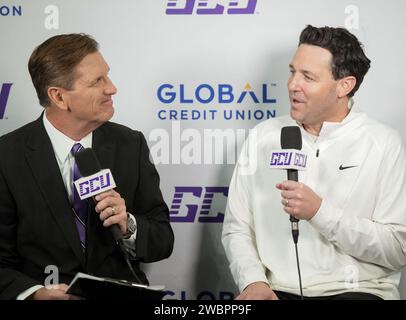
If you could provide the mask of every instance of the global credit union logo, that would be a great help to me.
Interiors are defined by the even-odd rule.
[[[178,290],[166,290],[165,293],[164,300],[168,300],[168,299],[172,300],[176,299],[181,300],[191,300],[189,299],[196,300],[234,300],[235,296],[233,292],[227,291],[213,291],[205,290],[194,294],[191,292],[184,289],[179,292]],[[213,314],[218,314],[213,311],[212,309]]]
[[[220,0],[168,0],[166,12],[167,15],[190,15],[194,14],[194,12],[198,15],[221,15],[226,14],[231,15],[254,14],[257,4],[257,0],[228,0],[226,5],[219,4]]]
[[[214,86],[206,83],[198,85],[193,92],[193,97],[187,97],[184,84],[180,84],[177,90],[172,84],[165,83],[165,84],[160,85],[157,91],[157,96],[160,102],[166,104],[173,103],[177,98],[179,103],[186,104],[191,104],[196,102],[196,101],[202,104],[208,104],[214,101],[219,104],[227,104],[236,102],[237,104],[241,104],[243,102],[247,95],[251,97],[253,102],[257,104],[262,103],[276,103],[276,99],[268,97],[267,84],[262,84],[262,90],[261,101],[259,100],[258,95],[253,90],[249,83],[246,84],[243,91],[236,92],[231,84],[218,84]]]
[[[0,4],[0,16],[4,16],[2,17],[9,16],[22,16],[22,9],[21,5],[15,6],[16,5],[11,6],[3,5]]]
[[[0,119],[4,119],[4,116],[6,107],[12,84],[13,83],[3,83],[1,88],[0,95]]]
[[[243,90],[237,86],[228,83],[214,84],[203,83],[198,85],[184,84],[176,84],[164,83],[159,86],[156,93],[159,103],[162,104],[157,112],[157,116],[159,120],[216,120],[220,118],[227,120],[262,120],[272,118],[276,116],[276,110],[268,107],[276,105],[277,100],[274,96],[275,92],[269,93],[276,87],[275,83],[268,84],[263,82],[259,88],[257,84],[255,89],[251,87],[250,83],[247,82]]]

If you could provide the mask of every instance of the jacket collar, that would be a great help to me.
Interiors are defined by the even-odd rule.
[[[51,142],[46,132],[41,116],[33,123],[26,146],[25,157],[27,162],[38,185],[40,191],[62,234],[65,238],[83,267],[85,266],[85,258],[82,251],[74,220],[72,217],[72,212],[68,197],[58,165],[55,156]]]
[[[56,159],[52,144],[44,126],[42,114],[33,124],[28,135],[29,137],[27,141],[25,155],[27,162],[38,185],[39,189],[63,236],[64,236],[83,268],[86,268],[86,259],[81,247],[79,238],[73,217],[70,203]],[[114,243],[109,231],[104,228],[98,216],[94,211],[94,205],[92,205],[89,216],[87,232],[87,251],[88,261],[92,261],[93,266],[101,262],[115,247]],[[93,136],[92,147],[101,164],[102,168],[108,168],[112,169],[114,167],[115,145],[114,139],[109,133],[109,129],[110,123],[105,123],[93,132]],[[101,246],[96,245],[96,239]]]

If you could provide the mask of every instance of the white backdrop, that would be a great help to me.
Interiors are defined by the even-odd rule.
[[[299,34],[306,24],[348,27],[363,43],[372,66],[355,98],[356,103],[371,116],[397,129],[405,140],[406,130],[402,124],[405,113],[403,104],[404,94],[401,78],[406,68],[405,52],[406,24],[404,17],[406,2],[401,0],[374,1],[362,0],[345,1],[323,0],[194,0],[129,0],[109,1],[105,0],[0,1],[0,90],[3,103],[7,97],[7,103],[0,104],[0,135],[15,129],[38,117],[42,110],[38,103],[27,69],[27,61],[34,47],[53,35],[62,33],[83,32],[94,36],[111,68],[111,78],[118,88],[118,93],[114,99],[116,110],[113,120],[144,132],[161,177],[161,188],[168,204],[175,233],[175,249],[170,259],[145,266],[152,284],[166,284],[169,299],[227,299],[237,294],[220,241],[221,225],[227,194],[227,188],[239,149],[250,128],[266,118],[288,113],[289,107],[286,86],[288,75],[288,65],[297,45]],[[406,283],[401,282],[401,296],[406,299]],[[241,9],[238,14],[232,10]]]

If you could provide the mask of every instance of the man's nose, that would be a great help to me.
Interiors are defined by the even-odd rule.
[[[113,95],[117,93],[117,89],[116,86],[115,86],[110,78],[107,78],[108,80],[106,84],[106,86],[104,92],[107,95]]]
[[[291,91],[298,91],[300,89],[298,76],[297,76],[294,74],[292,74],[289,79],[288,82],[288,90]]]

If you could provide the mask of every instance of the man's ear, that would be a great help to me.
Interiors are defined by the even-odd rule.
[[[47,91],[49,99],[50,99],[51,103],[57,107],[62,110],[68,110],[68,105],[66,99],[66,92],[63,88],[59,87],[49,87]]]
[[[339,98],[342,98],[346,96],[352,91],[356,84],[356,78],[353,76],[350,76],[340,79],[337,87],[337,94]]]

